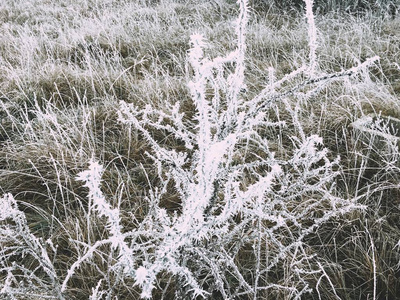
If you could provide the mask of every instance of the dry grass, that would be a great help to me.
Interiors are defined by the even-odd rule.
[[[51,240],[59,247],[53,258],[61,277],[83,250],[70,240],[86,242],[104,234],[104,224],[92,223],[88,228],[86,190],[75,179],[93,155],[105,165],[103,192],[112,204],[120,206],[124,228],[134,228],[148,209],[144,191],[150,186],[158,186],[156,172],[145,153],[149,147],[138,132],[117,122],[117,105],[120,99],[141,106],[148,104],[161,108],[165,100],[173,103],[179,100],[188,116],[194,113],[186,83],[190,72],[186,57],[189,46],[189,35],[196,31],[204,33],[213,46],[206,50],[213,58],[234,46],[232,24],[237,12],[234,1],[211,0],[207,1],[109,1],[105,0],[53,1],[39,0],[19,1],[3,0],[0,8],[0,192],[13,194],[27,217],[30,229],[36,236]],[[400,118],[400,68],[394,64],[400,62],[400,20],[398,16],[368,13],[359,15],[331,12],[316,18],[319,40],[319,69],[328,73],[348,68],[373,55],[381,56],[380,64],[360,82],[351,79],[326,87],[325,98],[317,97],[302,108],[301,121],[308,134],[320,134],[333,156],[340,155],[342,172],[337,183],[343,195],[355,196],[370,189],[369,196],[359,200],[369,208],[364,214],[347,216],[322,226],[308,241],[309,251],[321,256],[330,266],[321,282],[311,277],[315,290],[309,299],[364,299],[371,298],[375,288],[379,299],[394,299],[400,292],[399,249],[395,247],[400,239],[400,224],[399,161],[388,171],[386,146],[364,137],[349,125],[357,118],[372,112]],[[254,95],[268,83],[268,67],[274,67],[278,78],[303,64],[307,59],[307,27],[300,13],[284,14],[264,3],[254,2],[253,18],[248,28],[247,97]],[[100,278],[97,271],[106,272],[110,263],[98,252],[95,265],[84,265],[69,284],[68,295],[71,299],[88,299]],[[120,299],[137,299],[139,291],[131,282],[118,282],[118,286],[102,282],[102,289],[114,289]],[[162,206],[177,212],[181,205],[173,188]],[[165,289],[165,299],[170,299],[176,283],[160,277],[161,290]],[[157,139],[178,149],[180,145],[161,132],[153,132]],[[244,253],[237,258],[247,269],[252,267],[250,253]],[[283,145],[290,133],[290,127],[287,132],[274,131],[265,133],[282,135]],[[287,266],[281,266],[265,278],[287,271]],[[276,295],[271,292],[265,298],[284,299],[285,295]],[[285,155],[285,148],[277,149],[277,155]],[[283,120],[289,116],[281,115],[279,119]]]

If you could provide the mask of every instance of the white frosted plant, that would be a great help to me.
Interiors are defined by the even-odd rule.
[[[119,263],[115,267],[130,270],[133,265],[132,249],[130,249],[125,241],[125,236],[122,232],[122,227],[120,224],[120,213],[118,208],[112,208],[111,206],[106,200],[100,188],[101,186],[101,178],[103,171],[103,166],[93,160],[90,162],[89,169],[78,174],[77,179],[85,182],[84,186],[88,188],[89,210],[88,217],[89,217],[92,209],[96,212],[99,217],[106,217],[107,221],[106,229],[109,233],[109,239],[97,241],[92,245],[87,245],[88,249],[86,253],[75,261],[69,269],[61,287],[62,293],[66,290],[68,282],[74,274],[77,268],[78,268],[87,260],[91,259],[95,251],[102,245],[110,244],[112,249],[117,249],[119,252]],[[96,290],[98,293],[98,286]]]
[[[136,257],[142,256],[142,264],[136,268],[135,282],[143,288],[143,297],[150,298],[158,275],[163,271],[178,277],[177,298],[201,295],[205,298],[215,292],[227,300],[245,296],[257,299],[262,292],[268,290],[279,290],[291,298],[299,298],[311,290],[306,279],[307,274],[318,274],[322,277],[327,276],[316,256],[308,253],[304,239],[331,218],[363,207],[356,204],[356,199],[344,199],[338,196],[334,184],[339,159],[330,160],[321,138],[316,135],[306,136],[299,120],[300,106],[324,84],[329,81],[356,74],[379,58],[375,57],[354,68],[333,74],[317,74],[317,37],[311,0],[306,1],[306,14],[309,26],[310,50],[309,65],[305,65],[276,81],[273,69],[269,70],[270,78],[268,86],[252,99],[245,101],[240,92],[245,89],[245,75],[246,26],[248,19],[247,0],[239,0],[240,12],[236,25],[237,48],[225,56],[212,59],[205,57],[206,39],[200,34],[192,35],[188,58],[193,70],[192,80],[188,84],[196,111],[192,120],[186,120],[178,103],[166,105],[166,110],[156,110],[149,105],[142,109],[122,101],[119,114],[120,121],[134,127],[147,141],[153,150],[146,154],[153,159],[162,185],[154,190],[149,198],[151,212],[145,222],[151,225],[147,236],[154,242],[153,247],[137,247]],[[271,122],[266,115],[272,109],[279,110],[278,104],[282,104],[290,114],[295,133],[291,138],[293,147],[288,158],[282,159],[270,150],[270,140],[275,137],[264,137],[261,130],[269,127],[284,128],[285,122]],[[167,186],[171,182],[180,196],[182,209],[174,214],[169,214],[159,206],[160,200],[168,191]],[[186,151],[171,150],[154,139],[150,130],[160,130],[169,133],[185,145]],[[245,271],[236,260],[247,245],[251,245],[254,251],[253,272]],[[284,263],[290,263],[290,272],[277,279],[268,275]],[[304,80],[294,86],[286,83],[298,82],[300,76],[306,76]],[[229,64],[235,67],[230,73],[224,67]],[[294,107],[290,99],[298,99]],[[301,89],[309,89],[307,94]]]
[[[56,250],[50,241],[45,242],[31,233],[24,213],[20,211],[14,198],[11,194],[5,194],[0,200],[0,273],[7,274],[5,280],[1,282],[0,289],[0,297],[3,299],[19,299],[24,296],[37,296],[60,299],[64,299],[61,290],[61,286],[55,269],[46,248],[47,243],[55,252]],[[38,266],[33,269],[25,266],[23,262],[28,259],[36,262]]]

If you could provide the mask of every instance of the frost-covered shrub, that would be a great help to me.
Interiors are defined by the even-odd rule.
[[[130,260],[120,251],[120,270],[126,276],[132,277],[141,288],[143,298],[150,298],[160,276],[172,275],[176,281],[176,297],[197,296],[231,298],[244,297],[257,299],[265,291],[277,292],[292,298],[298,298],[311,290],[306,278],[311,274],[326,276],[322,264],[303,240],[331,218],[361,207],[356,204],[355,199],[343,199],[335,190],[334,179],[337,174],[338,158],[330,158],[321,138],[316,135],[306,136],[299,120],[300,107],[310,95],[317,93],[320,86],[333,79],[352,75],[365,68],[374,58],[359,66],[341,73],[317,76],[318,70],[316,55],[316,34],[312,10],[312,1],[306,1],[306,13],[309,26],[310,50],[309,63],[276,81],[271,68],[269,85],[251,100],[245,100],[241,93],[245,90],[245,75],[246,26],[248,19],[247,0],[240,0],[240,16],[236,22],[237,48],[225,56],[212,59],[205,57],[206,39],[200,34],[192,35],[188,60],[192,66],[193,78],[188,84],[195,109],[193,118],[186,118],[178,103],[166,103],[166,109],[154,109],[150,104],[142,108],[121,101],[119,120],[136,129],[151,147],[152,151],[145,154],[153,159],[161,183],[149,191],[149,212],[137,230],[125,234],[110,232],[111,237],[119,236],[119,241],[113,243],[122,247],[129,235]],[[289,126],[294,128],[289,152],[281,157],[271,150],[270,144],[278,137],[265,135],[266,129],[271,128],[277,133]],[[180,194],[181,210],[170,213],[160,206],[161,199],[169,192],[170,184]],[[153,137],[152,130],[166,132],[183,145],[180,150],[170,149]],[[283,108],[290,117],[286,122],[270,120],[266,115]],[[115,227],[112,215],[99,209],[109,207],[98,205],[99,213],[108,217],[110,230]],[[250,253],[245,267],[239,257],[246,251]],[[289,268],[289,272],[278,272],[284,265]],[[98,187],[88,185],[94,195]]]

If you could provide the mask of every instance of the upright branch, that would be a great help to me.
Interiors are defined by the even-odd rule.
[[[315,74],[316,68],[317,66],[316,49],[318,45],[317,42],[317,28],[316,30],[314,15],[313,10],[313,6],[314,0],[304,0],[304,1],[306,5],[306,15],[308,26],[309,49],[309,68],[308,73],[312,78]]]
[[[240,7],[240,11],[239,16],[236,22],[237,48],[235,52],[236,56],[234,60],[235,64],[236,64],[234,72],[228,76],[228,88],[227,101],[226,126],[231,126],[236,123],[237,119],[236,118],[238,114],[238,107],[241,103],[239,97],[240,91],[245,90],[244,78],[245,64],[246,42],[246,29],[248,21],[248,5],[247,0],[242,1],[238,1]]]

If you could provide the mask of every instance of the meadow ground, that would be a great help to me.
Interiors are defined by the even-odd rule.
[[[108,236],[107,223],[88,209],[87,190],[77,178],[93,157],[104,166],[102,192],[112,206],[119,207],[122,223],[126,231],[136,229],[151,209],[148,201],[149,189],[161,185],[153,160],[144,153],[152,147],[138,130],[119,121],[118,113],[121,100],[141,108],[149,105],[164,111],[167,103],[178,103],[188,119],[197,114],[188,85],[194,72],[187,59],[192,33],[202,33],[207,40],[206,56],[220,56],[237,47],[233,22],[240,12],[236,2],[229,0],[184,1],[176,0],[71,0],[59,1],[37,0],[3,0],[0,4],[0,194],[11,193],[17,201],[19,210],[24,213],[29,230],[46,248],[57,278],[64,278],[74,262],[85,254],[88,245]],[[290,98],[267,113],[271,121],[289,120],[292,116],[277,107],[288,105],[299,108],[298,121],[306,136],[320,135],[331,160],[340,156],[333,185],[342,198],[355,198],[366,209],[331,218],[303,240],[307,250],[324,263],[323,271],[301,275],[314,291],[303,295],[305,299],[395,299],[400,293],[400,141],[400,61],[400,16],[394,13],[400,5],[393,0],[389,9],[371,9],[346,12],[334,6],[316,11],[318,73],[323,74],[341,72],[377,55],[381,60],[359,74],[318,86],[318,92],[301,104]],[[250,18],[247,29],[247,39],[245,81],[247,88],[241,95],[244,99],[252,99],[271,82],[271,66],[277,79],[304,65],[309,59],[307,22],[302,9],[276,6],[269,2],[252,0],[250,4]],[[62,297],[49,293],[52,277],[37,266],[44,266],[24,245],[27,241],[7,239],[8,218],[2,218],[0,292],[8,299],[41,299]],[[100,254],[112,251],[106,247],[75,271],[63,293],[67,299],[104,299],[92,291],[97,287],[110,299],[138,299],[141,291],[134,279],[120,280],[117,275],[107,273],[114,256]],[[258,299],[290,299],[291,293],[278,287],[289,286],[290,262],[283,262],[262,276],[262,281],[275,283],[277,288],[261,292]],[[282,129],[261,129],[278,157],[283,160],[291,155],[292,136],[296,128],[289,126]],[[154,299],[173,299],[180,281],[166,272],[159,274]],[[235,260],[251,282],[254,270],[252,245],[247,245],[237,253]],[[180,195],[172,186],[159,203],[171,215],[180,213],[182,206]],[[170,149],[183,150],[183,145],[164,131],[148,129],[154,139]],[[374,118],[368,130],[361,130],[354,121],[367,116]],[[11,277],[13,261],[24,265]],[[238,293],[236,299],[249,299],[253,296]],[[224,297],[216,290],[212,299]],[[205,278],[203,289],[211,288]],[[229,285],[229,275],[223,283]],[[40,278],[46,278],[40,287]]]

